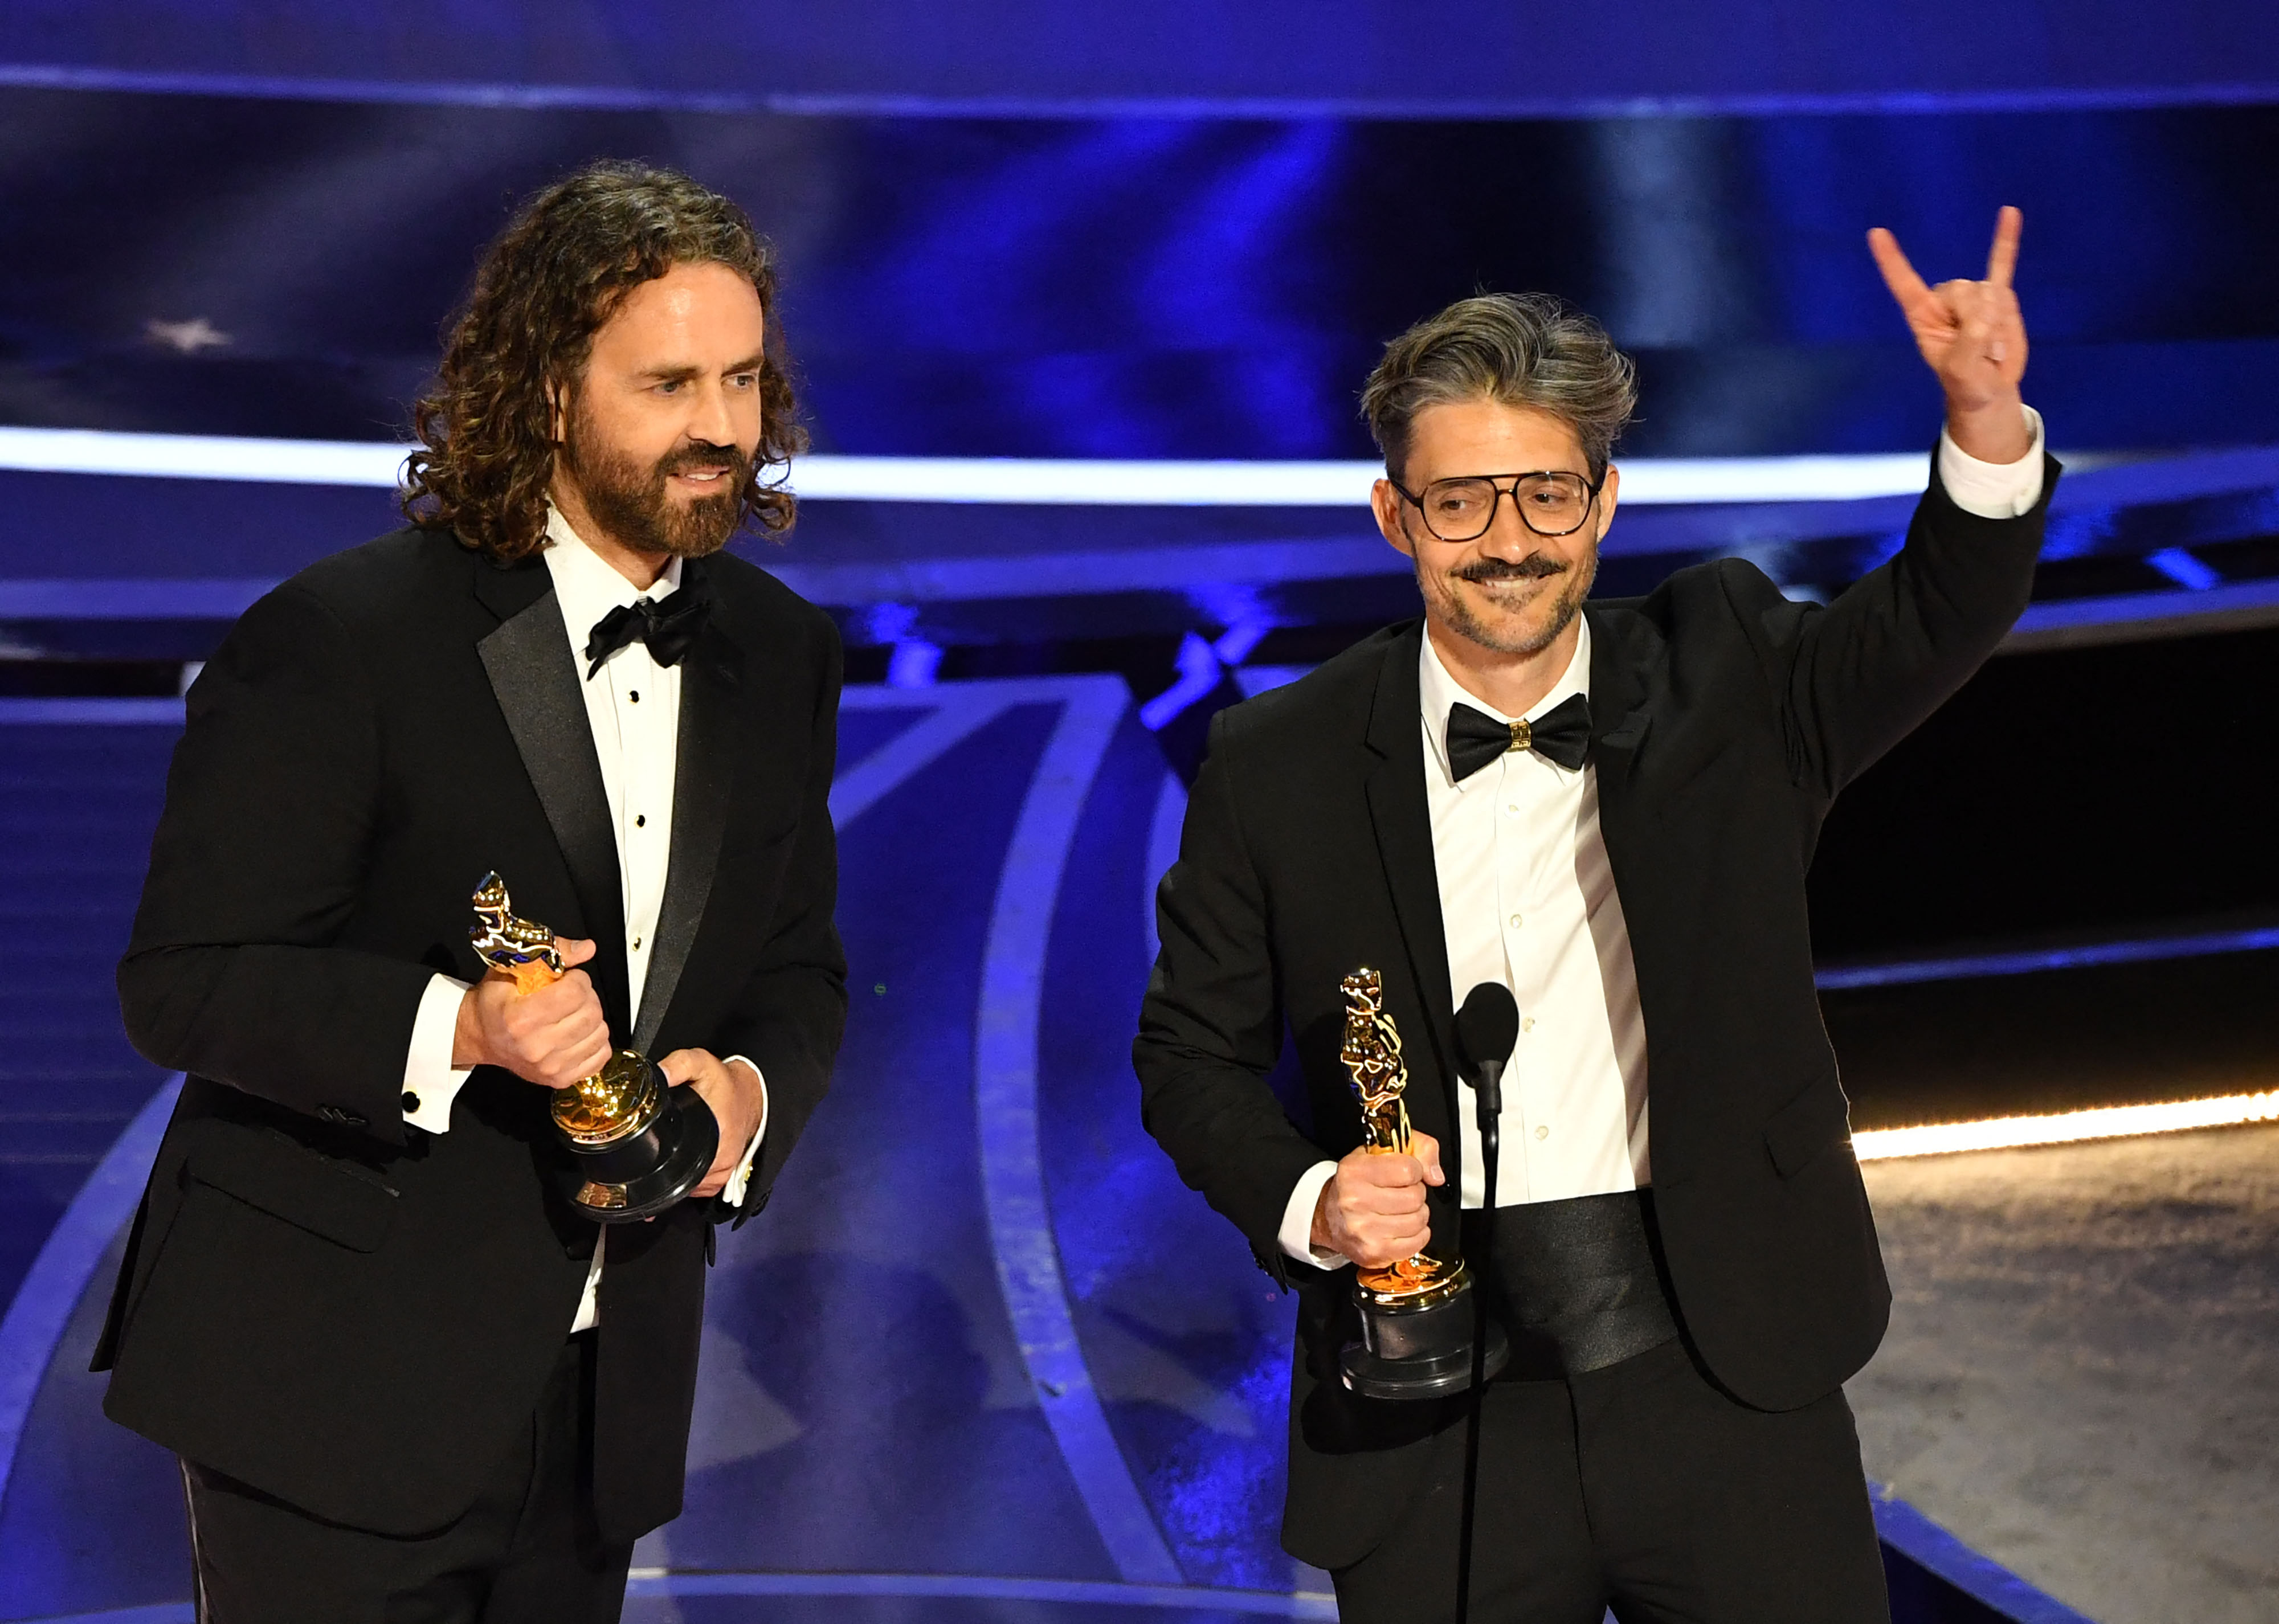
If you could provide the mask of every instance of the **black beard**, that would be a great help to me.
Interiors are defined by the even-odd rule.
[[[595,438],[581,424],[574,425],[564,454],[594,521],[611,537],[635,552],[662,556],[702,557],[720,550],[740,525],[743,496],[753,480],[752,460],[738,447],[693,442],[682,446],[644,471],[632,457],[600,449],[584,450]],[[678,472],[727,469],[721,492],[677,505],[667,494],[667,481]]]

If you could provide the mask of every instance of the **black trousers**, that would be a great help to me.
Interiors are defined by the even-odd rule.
[[[1608,1605],[1623,1624],[1889,1624],[1885,1585],[1852,1415],[1840,1390],[1798,1411],[1766,1413],[1739,1404],[1710,1383],[1677,1339],[1611,1367],[1563,1379],[1492,1382],[1484,1403],[1471,1617],[1481,1624],[1600,1624]],[[1433,1457],[1417,1491],[1378,1549],[1333,1576],[1344,1624],[1422,1624],[1454,1619],[1465,1429],[1461,1420],[1432,1439]]]
[[[223,1475],[184,1460],[199,1624],[616,1624],[622,1608],[632,1546],[602,1544],[594,1533],[590,1491],[593,1334],[570,1337],[524,1433],[502,1458],[471,1509],[433,1535],[399,1538],[323,1521]]]

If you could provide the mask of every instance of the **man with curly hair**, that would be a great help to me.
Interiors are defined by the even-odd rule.
[[[249,610],[192,688],[141,908],[119,978],[127,1029],[145,1056],[187,1076],[123,1263],[96,1367],[112,1370],[106,1412],[181,1458],[201,1618],[233,1624],[409,1619],[564,1621],[618,1617],[633,1540],[679,1513],[712,1225],[755,1214],[827,1084],[846,1007],[828,802],[842,657],[831,620],[724,546],[743,525],[780,533],[794,514],[779,471],[798,448],[767,250],[734,204],[674,172],[605,163],[540,192],[488,253],[418,420],[403,529],[304,571]],[[564,1199],[548,1101],[624,1046],[638,1047],[711,1108],[721,1148],[690,1199],[647,1222],[597,1227]],[[470,892],[490,869],[508,878],[516,910],[555,927],[569,974],[526,997],[472,950]]]

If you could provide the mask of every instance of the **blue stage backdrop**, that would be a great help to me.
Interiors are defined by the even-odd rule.
[[[781,250],[785,317],[820,451],[888,455],[1247,458],[1367,457],[1356,392],[1385,340],[1423,313],[1480,287],[1558,292],[1600,315],[1641,364],[1642,412],[1623,448],[1632,457],[1916,450],[1934,432],[1937,395],[1863,248],[1868,226],[1891,226],[1930,276],[1977,274],[1997,206],[2020,203],[2029,221],[2020,280],[2035,340],[2030,386],[2062,449],[2134,451],[2279,442],[2279,316],[2264,272],[2279,253],[2279,105],[1461,121],[1309,117],[951,117],[395,103],[0,87],[0,423],[311,439],[401,439],[476,257],[516,197],[596,156],[679,165],[741,201]]]
[[[321,81],[379,93],[656,103],[1061,106],[1123,102],[1224,108],[1301,106],[1508,112],[1741,105],[1968,104],[2236,97],[2279,87],[2279,15],[2256,0],[2175,0],[2155,13],[2129,0],[1938,0],[1848,6],[1799,0],[1623,0],[1591,7],[1448,0],[1423,11],[1395,0],[1170,0],[1140,10],[1015,0],[946,6],[914,0],[786,0],[763,7],[722,7],[686,0],[570,0],[541,8],[512,0],[12,0],[6,51],[14,61],[60,79],[226,77],[258,83]]]

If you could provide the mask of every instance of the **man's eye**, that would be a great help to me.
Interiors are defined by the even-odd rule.
[[[759,376],[756,373],[740,373],[731,376],[729,382],[733,387],[748,390],[756,387]]]
[[[682,381],[675,379],[661,380],[656,387],[658,393],[669,395],[679,392],[683,387]]]

